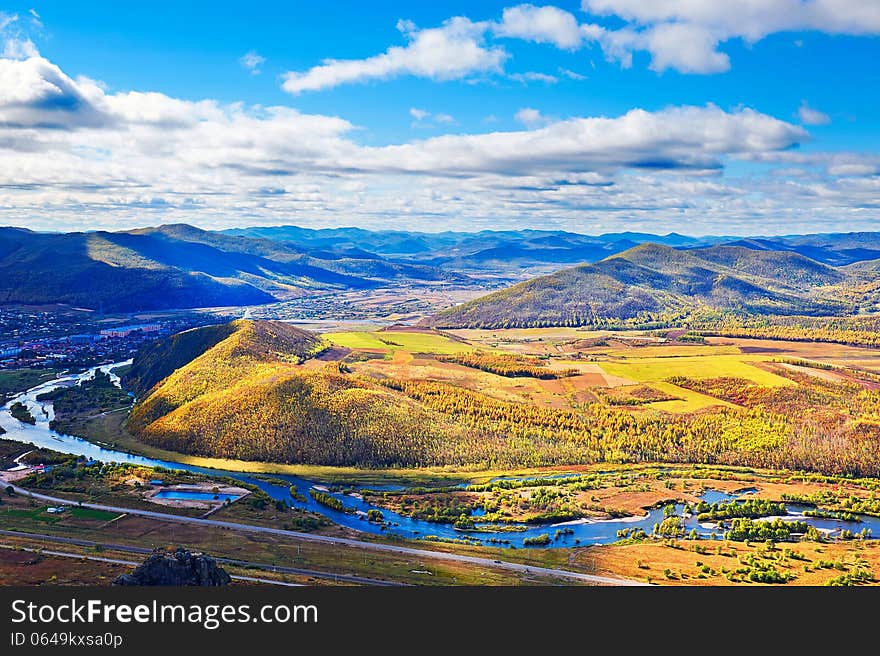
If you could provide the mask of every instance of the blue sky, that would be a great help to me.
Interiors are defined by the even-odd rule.
[[[365,3],[360,2],[146,3],[10,3],[0,8],[0,66],[0,223],[58,230],[135,226],[184,221],[207,227],[291,223],[317,227],[341,225],[418,230],[549,227],[591,232],[631,229],[663,232],[763,234],[877,228],[880,185],[880,4],[847,0],[768,0],[757,9],[751,2],[586,0],[529,5],[507,2]]]

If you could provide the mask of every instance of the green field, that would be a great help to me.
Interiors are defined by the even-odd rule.
[[[89,508],[73,507],[68,510],[70,516],[80,519],[87,519],[107,522],[119,516],[119,514],[111,512]]]
[[[41,383],[57,377],[58,373],[58,369],[13,369],[9,370],[0,371],[0,400],[4,395],[11,396],[31,388]]]
[[[325,340],[339,346],[355,349],[366,349],[389,350],[390,347],[375,337],[373,333],[362,331],[351,331],[347,332],[324,333],[322,336]]]
[[[325,339],[339,346],[355,349],[383,350],[389,352],[404,350],[420,353],[453,354],[473,351],[475,347],[436,334],[415,332],[411,333],[403,332],[365,332],[354,331],[348,332],[327,333],[323,335]]]
[[[749,363],[762,361],[760,357],[744,355],[713,355],[708,357],[658,357],[599,363],[600,367],[607,373],[640,382],[659,382],[673,376],[682,376],[696,378],[736,377],[750,380],[760,385],[775,387],[793,385],[792,381],[763,370]]]

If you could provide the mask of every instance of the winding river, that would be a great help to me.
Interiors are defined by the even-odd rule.
[[[51,403],[36,401],[39,395],[61,387],[75,385],[94,376],[97,369],[109,373],[116,384],[120,382],[112,370],[131,363],[127,361],[93,368],[79,374],[66,375],[39,385],[15,397],[0,409],[0,425],[7,432],[0,437],[57,451],[106,462],[118,462],[188,471],[217,476],[226,476],[257,486],[273,498],[281,500],[293,507],[302,508],[322,515],[338,524],[364,532],[376,534],[389,533],[409,538],[426,539],[467,540],[482,544],[522,546],[524,539],[546,534],[551,538],[550,547],[611,543],[618,539],[617,531],[623,529],[642,529],[648,534],[663,518],[663,509],[653,509],[644,516],[604,520],[580,520],[552,524],[520,526],[514,531],[463,532],[451,526],[409,518],[365,502],[355,493],[326,492],[341,501],[350,512],[340,512],[318,503],[307,494],[313,486],[325,491],[328,484],[292,475],[272,474],[273,479],[284,481],[284,485],[267,481],[243,472],[210,469],[172,461],[164,461],[104,448],[80,438],[59,433],[48,427],[55,414]],[[806,507],[790,503],[783,519],[802,521],[832,535],[844,529],[857,533],[864,528],[870,529],[874,538],[880,538],[880,517],[858,516],[859,522],[807,517],[802,514]],[[685,519],[686,530],[695,529],[701,537],[720,536],[721,530],[709,524],[702,525],[692,516]],[[743,497],[751,492],[745,488],[738,493],[730,494],[707,489],[702,498],[709,504]],[[16,402],[22,402],[36,419],[35,426],[21,422],[10,415],[10,406]],[[380,509],[386,521],[382,525],[366,520],[365,515],[371,509]],[[292,484],[307,498],[304,502],[291,497],[289,488]],[[679,505],[675,508],[680,515],[683,508]],[[479,516],[473,517],[479,527]]]

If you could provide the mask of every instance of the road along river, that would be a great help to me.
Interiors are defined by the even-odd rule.
[[[39,385],[15,397],[0,409],[0,425],[7,432],[0,437],[49,449],[105,462],[116,462],[189,471],[215,476],[227,476],[256,486],[273,498],[281,500],[293,507],[302,508],[321,514],[338,524],[372,534],[391,534],[413,539],[469,540],[475,544],[521,547],[524,539],[547,534],[551,539],[548,545],[532,545],[527,548],[560,547],[594,544],[606,544],[618,540],[618,529],[641,529],[650,534],[654,525],[664,520],[664,510],[656,508],[641,516],[602,520],[579,520],[568,522],[516,526],[514,531],[488,530],[477,532],[459,530],[450,525],[409,518],[364,502],[357,493],[358,487],[347,487],[347,493],[328,490],[329,485],[321,481],[283,474],[272,474],[273,483],[243,472],[209,469],[172,461],[159,460],[103,448],[86,440],[54,431],[48,426],[55,413],[51,403],[38,401],[38,396],[63,386],[75,385],[94,376],[96,369],[106,372],[119,384],[112,370],[131,363],[127,361],[90,369],[82,373],[66,375]],[[832,535],[846,528],[856,534],[867,527],[875,538],[880,538],[880,518],[863,515],[855,516],[860,521],[847,521],[803,516],[804,507],[791,503],[782,519],[802,521]],[[700,524],[695,517],[685,517],[685,531],[696,530],[700,537],[721,536],[722,529],[710,524]],[[348,512],[339,511],[317,502],[307,492],[315,487],[339,500]],[[737,493],[728,494],[708,489],[703,496],[705,502],[712,503],[747,497],[751,490],[745,489]],[[34,425],[21,422],[10,415],[10,406],[17,401],[23,403],[37,420]],[[373,509],[380,510],[385,520],[381,523],[366,521],[366,513]],[[292,498],[289,487],[293,485],[306,500]],[[676,506],[677,513],[682,514],[683,506]],[[479,516],[473,516],[474,520],[479,528]]]

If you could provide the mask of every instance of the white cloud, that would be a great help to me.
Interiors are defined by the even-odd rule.
[[[661,71],[671,68],[681,72],[706,74],[722,72],[730,69],[730,61],[728,55],[716,50],[719,38],[716,33],[699,25],[675,23],[657,25],[645,34],[647,50],[651,52],[653,57],[650,67],[654,70]]]
[[[239,59],[240,64],[246,69],[249,70],[252,75],[257,75],[261,73],[260,67],[265,63],[266,59],[255,51],[251,50]]]
[[[555,76],[543,73],[530,71],[530,72],[510,74],[508,77],[512,80],[524,83],[535,81],[547,84],[554,84],[558,82],[558,78]]]
[[[43,24],[41,20],[41,16],[39,14],[34,8],[29,9],[29,13],[31,17],[31,20],[36,27],[43,27]]]
[[[831,120],[830,117],[826,114],[814,108],[812,108],[804,101],[799,108],[798,115],[803,124],[813,126],[830,124]]]
[[[408,144],[360,149],[360,166],[368,169],[437,175],[457,175],[487,172],[510,175],[529,175],[538,172],[612,172],[626,168],[654,170],[699,171],[716,170],[723,166],[723,158],[730,154],[760,153],[788,148],[809,137],[802,128],[748,109],[728,113],[714,106],[702,107],[678,107],[656,112],[635,109],[615,118],[593,117],[552,121],[534,108],[522,108],[516,115],[517,120],[533,127],[547,121],[547,126],[532,130],[466,135],[447,135]]]
[[[652,57],[651,68],[660,71],[670,68],[687,73],[717,73],[731,68],[728,55],[718,50],[720,44],[736,38],[754,43],[771,34],[788,31],[819,31],[832,34],[880,35],[880,3],[855,0],[696,0],[582,0],[582,10],[596,16],[613,16],[626,21],[626,25],[618,29],[609,29],[590,23],[582,26],[584,37],[600,44],[609,59],[618,61],[625,67],[631,66],[633,50],[648,51]]]
[[[11,14],[1,11],[0,12],[0,31],[2,31],[17,21],[18,21],[18,14]]]
[[[419,29],[409,21],[402,21],[397,25],[409,43],[403,47],[398,46],[390,47],[382,54],[360,60],[339,60],[329,59],[305,72],[287,72],[284,77],[283,89],[293,94],[330,88],[343,84],[409,75],[437,80],[463,79],[478,73],[499,72],[508,55],[502,47],[485,47],[486,24],[473,22],[463,17],[453,17],[437,28]]]
[[[659,111],[634,110],[611,117],[577,117],[540,124],[541,112],[521,116],[533,120],[531,129],[444,135],[397,144],[365,146],[357,140],[362,132],[344,118],[299,112],[289,107],[259,107],[205,100],[195,102],[148,91],[113,92],[94,80],[72,77],[42,57],[0,61],[0,211],[4,223],[42,229],[119,228],[179,220],[209,227],[266,223],[338,224],[340,218],[367,227],[393,227],[396,221],[415,229],[553,226],[582,231],[600,223],[607,228],[666,229],[671,223],[687,226],[689,232],[711,231],[722,223],[727,231],[766,232],[777,226],[848,222],[854,228],[880,219],[880,160],[852,155],[804,153],[791,148],[809,137],[804,128],[749,109],[725,111],[717,107],[672,107]],[[814,177],[751,175],[733,180],[722,171],[732,157],[764,162],[768,168],[802,169]],[[444,114],[415,107],[439,124]]]
[[[517,111],[514,117],[517,121],[528,127],[533,127],[548,123],[548,118],[542,115],[540,111],[536,109],[526,107]]]
[[[538,43],[550,43],[561,49],[574,50],[581,46],[582,37],[576,18],[570,13],[554,6],[537,7],[530,4],[524,4],[504,9],[501,22],[493,27],[493,31],[499,36],[517,38]]]
[[[880,4],[863,0],[727,0],[720,2],[713,0],[653,0],[649,3],[642,0],[582,0],[583,11],[598,15],[613,15],[641,25],[650,25],[671,22],[687,23],[721,31],[730,35],[742,36],[753,43],[774,32],[800,30],[816,30],[828,33],[864,35],[880,33]]]
[[[414,108],[410,108],[409,113],[414,120],[413,127],[435,127],[439,124],[453,124],[456,122],[453,116],[447,113],[433,113],[424,109]]]
[[[2,57],[9,59],[25,59],[39,56],[39,53],[34,43],[29,39],[22,39],[12,38],[6,40],[3,50]]]
[[[573,14],[557,7],[522,4],[503,9],[500,20],[473,21],[460,15],[449,19],[439,27],[420,29],[411,21],[400,20],[398,26],[408,43],[364,59],[343,60],[327,59],[307,71],[291,71],[285,74],[283,88],[293,94],[332,88],[342,84],[388,79],[408,75],[435,80],[454,80],[501,72],[509,54],[503,47],[490,44],[490,38],[510,38],[545,44],[573,52],[591,43],[599,43],[608,59],[630,68],[634,51],[647,51],[652,57],[650,67],[657,71],[672,69],[686,73],[709,74],[727,71],[731,65],[729,55],[719,49],[724,43],[737,38],[753,43],[771,34],[784,31],[809,30],[835,34],[880,35],[880,3],[861,0],[651,0],[582,0],[582,9],[594,17],[611,17],[613,28],[590,21],[580,24]],[[515,80],[526,74],[514,74]]]
[[[587,79],[587,76],[572,70],[564,68],[560,68],[559,71],[560,74],[567,78],[578,81]]]

